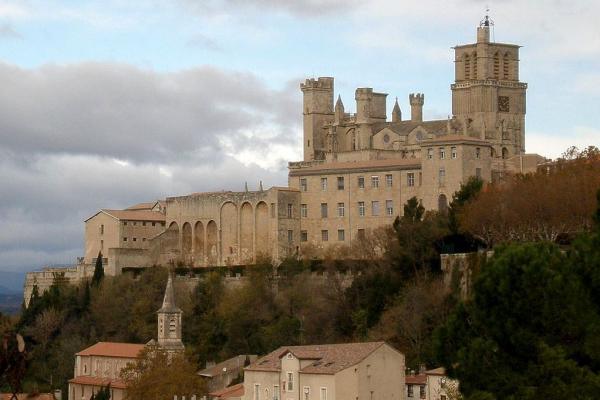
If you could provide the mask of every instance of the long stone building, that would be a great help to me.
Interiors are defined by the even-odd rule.
[[[89,273],[100,251],[105,259],[105,270],[108,275],[120,274],[122,269],[172,263],[200,267],[205,266],[251,264],[263,255],[276,261],[287,256],[301,255],[308,247],[324,252],[336,245],[350,245],[370,230],[392,223],[408,199],[416,196],[428,210],[445,210],[452,196],[469,177],[477,176],[486,181],[500,180],[503,174],[535,171],[537,165],[546,160],[541,156],[525,153],[526,84],[519,80],[519,45],[490,42],[490,24],[486,16],[477,29],[476,42],[454,47],[455,78],[450,87],[452,94],[452,118],[427,121],[423,119],[424,94],[409,94],[410,118],[404,119],[397,99],[389,118],[386,108],[387,94],[376,92],[371,88],[358,88],[355,93],[356,113],[347,113],[340,96],[334,104],[334,77],[307,79],[300,87],[303,97],[303,160],[289,163],[288,187],[275,187],[258,191],[195,193],[137,205],[124,210],[101,210],[85,221],[85,254],[80,263]],[[36,277],[35,273],[28,275],[28,285],[34,285]]]

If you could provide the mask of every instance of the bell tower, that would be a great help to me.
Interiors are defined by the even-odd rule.
[[[493,155],[497,158],[508,158],[525,152],[525,129],[526,95],[527,84],[519,81],[519,45],[494,42],[490,40],[490,30],[495,25],[487,14],[477,29],[477,43],[454,46],[455,56],[455,82],[451,85],[452,95],[452,111],[457,120],[463,124],[463,130],[468,135],[487,140],[493,144]]]
[[[322,159],[326,150],[326,140],[327,132],[324,125],[334,122],[333,96],[334,90],[334,78],[330,77],[320,77],[315,80],[314,78],[308,79],[300,85],[301,90],[303,94],[303,137],[304,161],[309,161],[317,159]]]
[[[171,273],[169,273],[162,306],[157,312],[158,318],[158,345],[167,350],[168,351],[181,351],[185,349],[182,341],[182,311],[175,304],[175,298]]]

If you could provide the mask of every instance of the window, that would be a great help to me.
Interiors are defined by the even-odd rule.
[[[301,233],[301,242],[306,242],[308,239],[308,235],[306,230],[302,230]]]
[[[363,176],[359,176],[358,179],[358,186],[360,189],[364,189],[365,185],[365,181]]]
[[[413,397],[414,395],[413,389],[413,385],[407,385],[407,397]]]
[[[447,400],[447,396],[443,395],[440,395],[440,400]]]
[[[136,242],[137,240],[136,236],[135,238],[134,236],[133,241]]]
[[[360,239],[364,239],[365,237],[365,230],[363,229],[358,229],[357,234],[357,238]]]
[[[273,400],[279,400],[280,398],[279,389],[279,385],[274,385],[273,388]]]
[[[478,159],[480,159],[481,152],[479,147],[477,148],[476,149],[475,154],[475,158]]]
[[[293,386],[294,388],[293,381],[293,373],[291,372],[287,372],[287,391],[293,391]]]
[[[133,225],[136,226],[137,224],[137,222],[133,222]]]
[[[288,230],[287,233],[288,239],[288,243],[292,243],[293,241],[293,230]]]
[[[365,216],[365,202],[358,202],[358,206],[359,216]]]
[[[393,215],[393,200],[386,200],[386,214],[389,216]]]
[[[321,203],[321,218],[327,218],[328,216],[328,208],[327,203]]]
[[[372,215],[374,216],[378,216],[379,214],[379,201],[372,201]]]
[[[444,147],[440,147],[439,150],[439,155],[440,159],[445,159],[445,149]]]
[[[307,218],[307,204],[301,204],[301,217],[303,218]]]
[[[293,216],[293,204],[287,204],[287,216],[288,218],[292,218]]]
[[[146,238],[142,238],[142,241],[145,242],[146,240]]]
[[[393,183],[393,176],[391,174],[387,174],[386,177],[386,186],[388,187],[392,187]]]
[[[161,226],[164,227],[165,226],[165,222],[161,222]]]
[[[327,191],[327,178],[321,178],[321,190],[323,191]]]
[[[420,385],[420,397],[421,399],[425,399],[426,397],[425,385]]]
[[[307,179],[305,178],[300,178],[300,187],[301,191],[307,191]]]
[[[451,147],[451,157],[452,159],[456,159],[457,157],[457,148],[455,147]]]
[[[344,190],[344,177],[337,177],[337,189],[340,190]]]
[[[430,147],[427,151],[427,157],[428,159],[432,159],[433,157],[433,149],[431,148]]]
[[[419,172],[419,186],[423,185],[422,184],[422,172]]]
[[[442,186],[445,184],[445,170],[444,168],[440,168],[439,171],[439,185]]]
[[[415,178],[414,173],[407,173],[407,186],[412,187],[414,186],[415,182]]]
[[[142,225],[145,226],[146,226],[146,222],[142,222]]]
[[[378,188],[379,186],[379,176],[372,176],[371,179],[371,187],[374,188]]]
[[[152,222],[152,226],[155,226],[155,222]]]
[[[344,217],[345,213],[345,207],[344,203],[337,203],[337,209],[339,218],[340,217]]]
[[[322,387],[320,390],[320,400],[327,400],[327,388]]]
[[[475,176],[480,179],[481,177],[481,168],[476,168],[475,172]]]
[[[270,205],[271,213],[271,218],[275,218],[276,216],[276,208],[275,203],[271,203]]]
[[[328,230],[323,230],[321,231],[322,241],[328,241]]]
[[[127,242],[128,238],[126,237],[124,237],[123,240],[125,242]]]
[[[260,384],[254,384],[254,388],[253,399],[256,400],[260,400]]]
[[[102,225],[104,224],[100,225],[100,234],[103,235],[104,233],[104,225]]]
[[[102,239],[100,242],[100,249],[103,250],[104,248],[104,242]]]
[[[127,221],[124,221],[123,224],[125,226],[127,226]]]
[[[345,241],[345,231],[342,229],[338,229],[338,241]]]

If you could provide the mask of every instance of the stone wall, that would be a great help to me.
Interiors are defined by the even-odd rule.
[[[65,268],[58,268],[46,267],[39,271],[29,272],[26,274],[23,295],[26,308],[29,304],[34,286],[38,286],[38,292],[40,295],[50,288],[54,281],[58,279],[66,283],[76,285],[84,279],[93,277],[94,266],[81,264],[73,267]]]

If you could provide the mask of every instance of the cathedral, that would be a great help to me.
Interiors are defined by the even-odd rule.
[[[425,95],[420,93],[409,94],[410,116],[404,115],[396,99],[390,117],[386,109],[387,95],[366,87],[355,90],[356,113],[348,113],[340,96],[335,101],[334,77],[311,78],[301,83],[304,160],[289,163],[288,186],[255,190],[193,193],[135,205],[123,210],[100,210],[85,221],[85,253],[71,273],[74,281],[91,274],[99,252],[103,255],[105,272],[109,275],[118,275],[125,269],[174,264],[196,267],[252,264],[260,257],[267,257],[276,262],[285,257],[319,256],[331,249],[351,245],[378,227],[391,225],[409,199],[416,196],[426,209],[444,211],[461,184],[474,175],[488,182],[499,180],[504,174],[533,172],[545,159],[538,155],[525,153],[526,84],[519,79],[519,45],[490,41],[490,21],[487,17],[477,26],[475,42],[454,47],[454,82],[449,86],[452,94],[451,118],[436,120],[423,120]],[[27,288],[40,283],[48,273],[44,271],[28,274],[25,297],[28,302]]]

